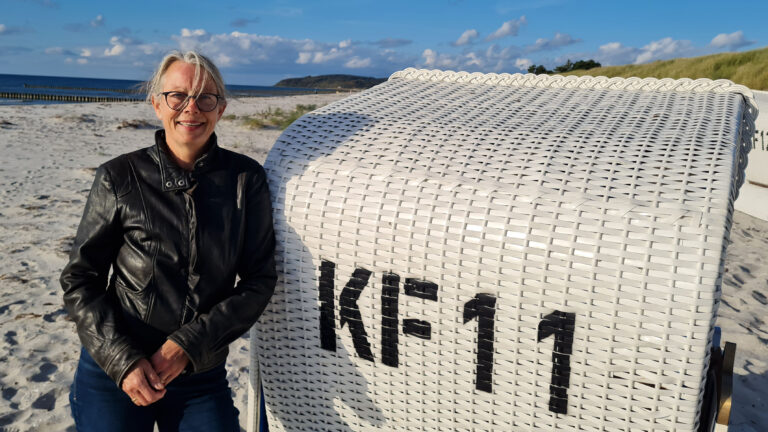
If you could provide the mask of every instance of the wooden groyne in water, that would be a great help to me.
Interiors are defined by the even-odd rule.
[[[65,95],[49,94],[29,93],[7,92],[0,92],[0,99],[11,99],[34,100],[69,102],[142,102],[144,99],[115,97],[99,96],[85,96]]]
[[[99,88],[82,87],[60,86],[38,85],[26,84],[27,83],[23,84],[23,88],[42,89],[72,90],[85,91],[102,91],[118,93],[135,94],[139,94],[143,91],[139,89],[121,89]]]

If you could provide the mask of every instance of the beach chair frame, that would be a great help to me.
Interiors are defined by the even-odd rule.
[[[748,89],[726,81],[485,74],[405,69],[378,86],[303,116],[280,136],[266,162],[275,217],[279,279],[275,297],[251,333],[252,370],[260,370],[271,430],[699,430],[722,282],[723,266],[735,199],[742,181],[757,109]]]

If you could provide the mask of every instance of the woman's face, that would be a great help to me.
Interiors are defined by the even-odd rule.
[[[211,112],[204,112],[199,109],[195,99],[190,99],[188,104],[180,111],[175,111],[169,107],[163,95],[153,95],[152,102],[158,118],[162,121],[166,136],[166,141],[171,148],[187,148],[193,150],[199,150],[204,146],[213,132],[217,121],[221,118],[226,106],[223,100],[219,100],[219,104]],[[195,95],[200,89],[200,83],[194,83],[195,66],[182,61],[176,61],[169,66],[162,78],[162,92],[172,91]],[[202,93],[218,94],[216,87],[209,75]]]

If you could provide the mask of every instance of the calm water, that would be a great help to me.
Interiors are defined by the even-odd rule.
[[[110,97],[143,100],[145,96],[140,90],[142,81],[87,78],[58,77],[0,74],[0,93],[7,92],[31,94],[46,94],[76,96]],[[282,96],[296,94],[302,94],[328,91],[322,90],[259,86],[232,85],[227,88],[235,96]],[[69,102],[58,102],[22,99],[6,99],[0,98],[0,105],[42,104],[65,103]]]

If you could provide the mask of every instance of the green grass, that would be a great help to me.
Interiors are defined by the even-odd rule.
[[[684,78],[696,79],[700,78],[719,79],[726,79],[756,90],[768,90],[768,47],[755,50],[735,53],[726,53],[690,58],[682,58],[637,65],[612,66],[569,72],[561,75],[624,77],[638,77],[671,78],[675,79]]]
[[[270,128],[284,130],[300,117],[307,113],[317,109],[317,105],[313,104],[307,105],[298,104],[294,109],[288,111],[278,108],[273,110],[271,108],[266,111],[262,111],[252,115],[238,116],[232,115],[224,116],[223,120],[240,120],[242,125],[249,128],[254,129]]]

